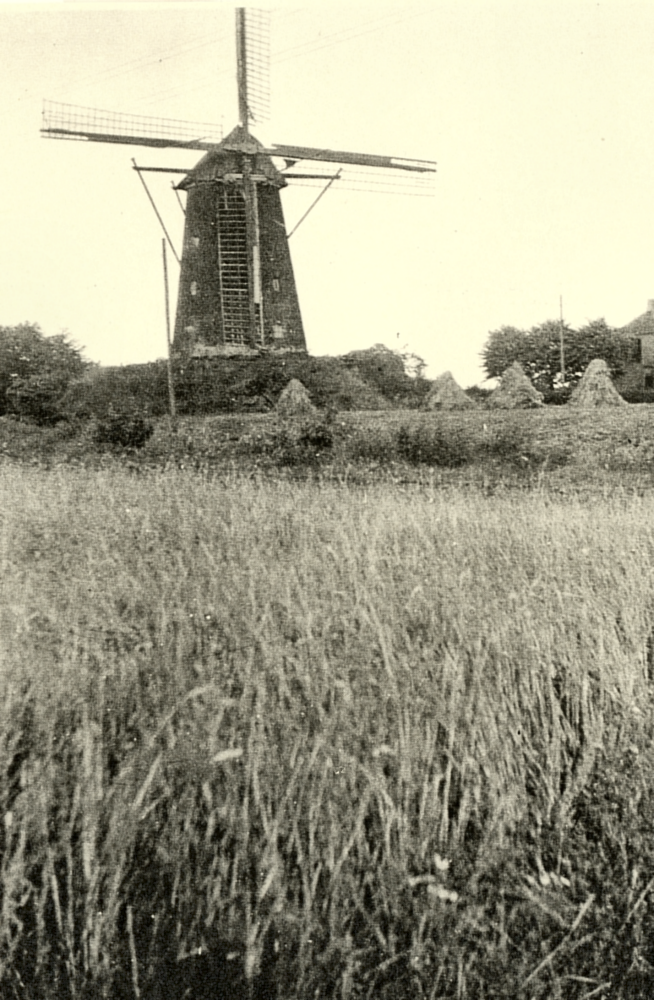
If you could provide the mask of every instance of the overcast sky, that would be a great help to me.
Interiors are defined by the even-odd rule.
[[[337,354],[381,342],[392,348],[407,346],[427,359],[430,377],[449,369],[464,386],[483,380],[478,356],[489,331],[505,324],[527,327],[558,315],[561,295],[566,320],[575,327],[600,316],[619,327],[643,312],[654,293],[654,2],[433,0],[413,5],[314,4],[273,8],[271,22],[271,119],[253,131],[261,140],[437,160],[438,168],[433,198],[404,197],[330,190],[290,241],[309,351],[314,355]],[[131,166],[132,155],[140,164],[192,167],[197,154],[42,139],[39,134],[42,98],[131,113],[236,125],[234,8],[224,3],[0,3],[0,326],[33,320],[49,335],[66,329],[94,361],[116,365],[153,359],[166,354],[160,227]],[[167,175],[152,174],[147,179],[179,249],[184,220]],[[297,186],[282,193],[287,226],[291,230],[318,192]],[[169,260],[173,316],[178,265]]]

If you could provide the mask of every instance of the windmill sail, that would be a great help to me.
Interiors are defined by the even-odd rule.
[[[119,143],[164,148],[185,148],[197,150],[212,149],[223,137],[223,126],[206,123],[197,123],[165,118],[127,114],[44,100],[41,131],[46,138]]]
[[[269,32],[270,12],[252,8],[239,8],[236,13],[237,78],[239,99],[239,123],[247,128],[249,122],[260,123],[268,119],[270,111],[269,95],[270,91],[270,57]]]
[[[307,147],[274,144],[267,152],[271,155],[275,155],[290,160],[302,160],[321,161],[362,166],[402,170],[423,173],[430,173],[434,171],[435,164],[431,161],[418,160],[361,153],[357,153]]]

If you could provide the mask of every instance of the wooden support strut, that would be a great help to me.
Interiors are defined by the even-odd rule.
[[[147,196],[156,215],[173,254],[178,264],[182,264],[177,253],[161,216],[157,208],[153,198],[141,173],[141,171],[134,158],[132,158],[133,168],[135,169],[144,188]]]
[[[302,216],[293,228],[290,233],[287,234],[287,240],[292,236],[324,195],[332,184],[339,178],[343,169],[339,169],[337,173],[332,177],[331,177],[326,185]]]

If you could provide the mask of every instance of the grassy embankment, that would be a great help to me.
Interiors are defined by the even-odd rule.
[[[173,470],[136,477],[121,470],[27,469],[5,464],[0,485],[2,520],[0,750],[1,871],[0,992],[15,998],[154,997],[162,977],[173,984],[179,956],[203,947],[231,998],[241,978],[256,997],[271,979],[282,998],[530,998],[650,997],[654,988],[652,717],[646,664],[654,616],[654,500],[650,497],[551,498],[538,492],[503,498],[387,483],[363,488],[198,476]]]
[[[654,423],[650,406],[634,405],[622,408],[580,412],[565,406],[536,411],[452,413],[389,411],[381,413],[341,413],[326,421],[323,414],[313,421],[279,421],[274,414],[234,415],[181,419],[174,431],[165,417],[156,421],[151,439],[139,450],[114,449],[94,442],[95,422],[41,428],[0,417],[0,459],[38,466],[70,465],[96,469],[127,466],[133,470],[178,468],[207,472],[247,474],[367,485],[373,482],[424,482],[490,490],[516,486],[590,493],[650,489],[654,467]]]

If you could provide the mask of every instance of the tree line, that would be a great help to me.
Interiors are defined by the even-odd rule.
[[[346,409],[389,407],[419,408],[431,384],[424,377],[425,362],[416,355],[393,351],[379,344],[367,350],[353,351],[341,358],[285,357],[270,356],[252,359],[223,359],[220,365],[175,361],[175,376],[183,412],[198,413],[247,410],[256,398],[269,404],[291,377],[301,379],[320,405]],[[82,351],[65,333],[47,338],[37,324],[25,323],[14,327],[0,326],[0,415],[12,414],[43,424],[78,415],[100,414],[107,406],[131,409],[146,407],[153,415],[167,411],[167,387],[164,361],[103,370],[85,358]],[[574,388],[592,359],[603,358],[614,378],[623,373],[628,362],[636,358],[636,341],[608,325],[604,319],[597,319],[576,330],[553,319],[526,330],[507,325],[491,331],[480,355],[487,378],[498,378],[516,361],[536,388],[551,399]],[[561,332],[563,336],[565,378],[561,366]],[[84,378],[95,368],[96,378]]]
[[[538,390],[547,394],[557,389],[572,388],[578,383],[590,361],[596,358],[604,359],[613,378],[622,374],[627,363],[636,357],[634,339],[609,326],[604,319],[597,319],[576,330],[556,320],[549,320],[526,330],[506,325],[491,332],[481,354],[484,370],[488,378],[499,378],[511,364],[517,361]],[[563,341],[565,378],[562,373],[561,356],[561,332]]]
[[[273,353],[250,358],[195,359],[173,358],[173,370],[178,411],[182,415],[242,412],[270,409],[289,380],[296,377],[306,386],[317,406],[339,409],[419,408],[431,385],[424,377],[425,361],[414,353],[392,350],[379,343],[368,349],[355,351],[341,357],[314,357],[306,354],[284,355]],[[24,323],[17,326],[0,326],[0,416],[9,415],[41,424],[53,424],[63,420],[94,417],[104,419],[117,413],[131,416],[142,411],[156,417],[168,412],[167,368],[164,359],[144,364],[104,368],[86,359],[82,349],[65,333],[47,337],[36,323]]]

